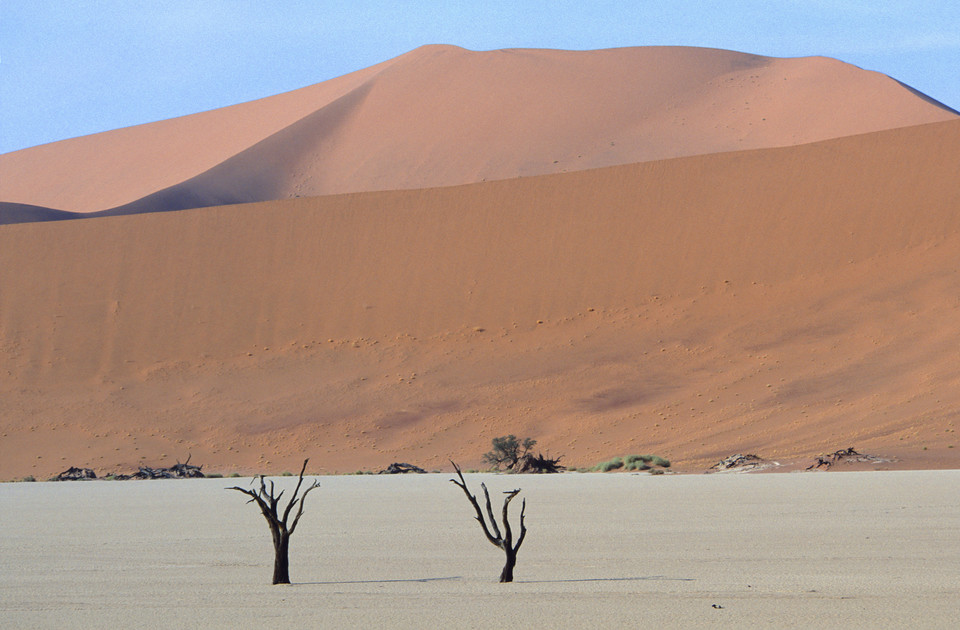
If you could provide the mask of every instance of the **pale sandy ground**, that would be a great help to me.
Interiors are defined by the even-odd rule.
[[[497,584],[502,553],[484,541],[466,500],[445,474],[397,477],[323,477],[292,540],[291,586],[269,586],[272,552],[264,518],[237,493],[223,489],[250,479],[147,482],[0,484],[0,626],[7,628],[245,628],[364,627],[437,628],[596,627],[609,624],[664,628],[955,627],[960,590],[960,505],[956,500],[960,471],[946,471],[839,472],[774,475],[606,475],[518,476],[466,475],[475,490],[484,479],[494,493],[520,486],[527,501],[528,540],[520,551],[515,584]]]

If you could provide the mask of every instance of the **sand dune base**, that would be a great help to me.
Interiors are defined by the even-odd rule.
[[[626,474],[569,474],[547,477],[466,475],[473,488],[484,479],[494,494],[520,486],[527,499],[528,539],[520,553],[515,584],[497,584],[501,553],[484,541],[467,503],[445,474],[408,477],[323,477],[292,544],[291,586],[269,586],[272,553],[263,517],[238,494],[223,489],[250,479],[155,482],[0,484],[0,503],[18,508],[0,511],[0,626],[9,628],[174,627],[232,628],[355,627],[517,627],[533,621],[544,627],[595,627],[604,621],[647,627],[948,627],[955,618],[960,574],[960,507],[955,500],[960,471],[900,471],[772,475],[651,476]]]

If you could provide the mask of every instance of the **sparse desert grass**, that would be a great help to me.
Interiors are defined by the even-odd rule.
[[[595,472],[608,472],[622,468],[624,464],[622,457],[615,457],[613,459],[603,462],[597,464],[589,470]]]
[[[630,455],[623,457],[616,457],[596,465],[591,468],[581,469],[582,472],[608,472],[619,469],[640,471],[651,470],[657,470],[658,473],[662,473],[662,469],[670,467],[670,463],[667,459],[654,455]]]
[[[631,455],[624,458],[624,462],[626,470],[646,470],[655,467],[667,468],[670,467],[670,462],[664,458],[654,455]]]

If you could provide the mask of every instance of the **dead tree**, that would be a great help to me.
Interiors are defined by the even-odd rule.
[[[404,463],[395,462],[386,468],[378,472],[377,474],[425,474],[427,471],[415,465]]]
[[[308,493],[319,486],[319,482],[315,481],[305,489],[302,495],[298,497],[308,459],[305,459],[294,492],[281,517],[277,508],[284,491],[274,496],[275,487],[273,481],[269,481],[269,489],[263,475],[259,475],[259,489],[246,489],[235,486],[227,489],[239,491],[251,497],[249,503],[256,502],[268,524],[271,532],[275,553],[275,558],[272,584],[290,584],[288,555],[289,541],[303,513],[304,501]],[[288,524],[288,519],[293,509],[299,502],[299,507],[292,522]]]
[[[503,533],[499,530],[493,511],[489,494],[485,484],[481,483],[485,497],[486,511],[490,522],[488,526],[476,497],[468,490],[460,468],[457,464],[451,461],[459,478],[449,480],[461,488],[476,511],[476,518],[479,522],[488,541],[505,552],[506,556],[506,561],[499,579],[501,583],[513,581],[513,572],[516,562],[517,553],[524,540],[527,531],[524,523],[525,499],[523,501],[520,516],[520,534],[514,546],[512,531],[508,517],[508,505],[521,490],[517,489],[505,492],[505,496],[502,512]]]
[[[535,456],[531,453],[526,453],[513,468],[511,472],[520,473],[532,473],[536,474],[545,473],[560,473],[566,468],[558,463],[562,456],[556,458],[544,457],[541,453]]]
[[[51,481],[69,481],[93,479],[97,478],[95,473],[92,469],[86,468],[72,467],[52,478]]]

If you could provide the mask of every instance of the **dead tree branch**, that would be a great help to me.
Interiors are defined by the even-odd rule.
[[[489,542],[504,551],[506,556],[506,562],[500,576],[499,582],[512,582],[517,553],[525,538],[527,530],[524,523],[525,511],[525,498],[523,501],[519,520],[520,534],[514,545],[513,535],[508,516],[508,507],[511,501],[520,493],[520,489],[504,492],[505,496],[502,511],[503,534],[498,526],[494,514],[489,493],[485,485],[481,483],[485,498],[486,513],[489,520],[489,527],[477,498],[468,489],[461,470],[457,464],[451,461],[459,479],[449,480],[461,488],[476,512],[476,519],[480,524],[484,534]]]
[[[275,495],[275,486],[273,480],[269,480],[269,489],[264,475],[259,476],[259,489],[252,489],[235,486],[227,489],[240,491],[251,497],[248,503],[256,503],[267,522],[270,529],[275,551],[273,584],[289,584],[289,538],[294,532],[303,514],[305,498],[311,491],[319,486],[319,482],[315,481],[300,494],[305,469],[309,460],[305,458],[294,493],[280,517],[279,512],[279,503],[284,491]],[[298,508],[292,522],[288,524],[289,516],[296,505]]]

